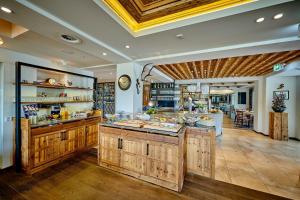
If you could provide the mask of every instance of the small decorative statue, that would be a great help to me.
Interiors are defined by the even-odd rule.
[[[284,111],[286,108],[285,102],[285,98],[284,94],[277,94],[279,95],[274,95],[273,98],[272,104],[272,108],[274,112],[284,112]]]

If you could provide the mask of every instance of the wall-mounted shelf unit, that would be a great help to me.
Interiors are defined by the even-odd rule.
[[[27,83],[21,83],[21,86],[29,86],[42,88],[57,89],[66,89],[81,90],[95,90],[91,88],[84,88],[76,87],[68,86],[70,87],[65,86],[55,85],[43,84]]]
[[[97,88],[97,96],[98,104],[101,110],[103,110],[104,111],[102,113],[104,118],[105,114],[114,114],[115,112],[115,83],[113,82],[105,82],[103,83],[98,83]]]
[[[154,104],[159,107],[174,107],[174,88],[175,84],[173,83],[152,83],[151,85],[150,96],[150,100],[156,103]]]

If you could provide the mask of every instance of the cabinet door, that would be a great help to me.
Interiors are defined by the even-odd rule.
[[[120,156],[119,141],[119,137],[118,135],[103,133],[101,133],[100,138],[100,149],[99,147],[100,153],[100,161],[108,164],[116,166],[120,166]]]
[[[198,174],[201,174],[202,168],[202,157],[201,140],[201,136],[199,135],[197,136],[187,136],[187,171],[190,172]]]
[[[157,142],[149,142],[147,162],[147,175],[167,181],[176,183],[178,179],[178,146],[176,145],[169,144]]]
[[[200,135],[196,136],[194,135],[192,136],[187,136],[187,171],[190,172],[200,175],[204,176],[211,177],[211,159],[212,161],[211,154],[211,139],[210,135],[204,136]]]
[[[147,173],[146,172],[146,163],[147,149],[147,145],[146,141],[132,138],[128,137],[121,139],[121,167],[125,169],[143,174]]]
[[[86,146],[94,146],[98,144],[98,137],[99,127],[98,123],[94,123],[96,124],[91,124],[86,126]]]
[[[60,132],[54,132],[46,135],[40,136],[34,136],[32,140],[33,146],[32,152],[33,158],[33,166],[35,167],[47,162],[48,162],[60,156],[59,147],[60,142],[61,138]]]
[[[202,156],[202,175],[204,176],[211,177],[211,169],[212,171],[211,162],[212,161],[211,154],[211,137],[208,135],[204,136],[202,136],[201,144]]]
[[[85,126],[80,126],[82,127],[78,127],[76,130],[76,137],[77,143],[76,141],[77,147],[75,148],[79,149],[81,149],[85,148],[86,144],[86,139]]]
[[[64,141],[65,143],[65,150],[64,154],[67,154],[75,152],[76,148],[76,137],[77,129],[71,129],[73,130],[69,130],[64,133],[65,135]]]

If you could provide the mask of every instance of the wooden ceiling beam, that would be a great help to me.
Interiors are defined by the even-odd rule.
[[[224,77],[225,72],[229,69],[227,69],[228,67],[232,62],[233,58],[231,57],[226,59],[224,64],[221,69],[220,71],[219,69],[219,72],[217,76],[219,78]]]
[[[210,73],[212,60],[209,60],[208,63],[207,71],[206,78],[210,78]]]
[[[220,63],[222,59],[217,59],[217,60],[212,76],[212,78],[216,78],[216,76]]]
[[[251,71],[256,68],[256,66],[260,64],[262,62],[268,58],[269,54],[259,54],[261,55],[250,56],[253,58],[251,62],[244,66],[244,68],[240,71],[239,75],[242,76],[248,76]]]
[[[177,79],[174,77],[168,72],[160,65],[157,65],[157,69],[159,70],[166,75],[172,78],[173,79]]]
[[[251,56],[247,56],[234,70],[232,73],[233,74],[237,74],[235,75],[239,76],[245,67],[246,66],[252,61],[253,57]]]
[[[177,64],[170,64],[170,66],[173,70],[178,76],[178,78],[179,76],[181,80],[185,79],[185,78],[184,74],[180,71]]]
[[[244,58],[246,57],[243,56],[239,57],[235,58],[235,59],[232,64],[230,68],[227,71],[224,76],[225,77],[229,77],[227,76],[233,77],[235,74],[233,72],[240,63],[241,63],[242,59],[246,59]]]
[[[187,63],[184,63],[185,66],[188,70],[189,76],[190,74],[190,79],[194,79],[194,76],[191,71]]]
[[[290,51],[288,52],[283,52],[272,54],[273,55],[269,57],[263,62],[254,69],[249,74],[250,76],[254,76],[261,73],[263,71],[267,69],[266,67],[272,65],[277,64],[275,63],[280,63],[286,58],[296,57],[298,55],[294,52],[296,51]]]
[[[180,78],[173,70],[172,72],[172,68],[171,70],[168,66],[165,65],[162,65],[163,68],[170,74],[174,77],[174,79],[180,80]]]
[[[188,70],[184,64],[185,63],[179,63],[178,66],[179,64],[181,68],[184,73],[184,74],[186,78],[187,79],[191,79],[190,74],[189,76]]]
[[[184,77],[184,79],[188,79],[188,75],[186,73],[184,69],[181,65],[182,64],[175,64],[180,72]],[[174,64],[173,63],[173,65],[174,65]]]
[[[295,51],[291,52],[288,52],[277,59],[275,59],[266,66],[265,66],[257,71],[255,74],[256,75],[263,75],[267,73],[268,71],[272,72],[273,68],[274,65],[278,63],[285,63],[287,64],[294,60],[296,58],[300,58],[300,51]]]
[[[201,75],[201,79],[204,79],[204,68],[203,61],[200,61],[200,69]]]
[[[196,76],[196,79],[199,79],[199,72],[198,72],[196,63],[194,60],[193,64],[193,68]]]

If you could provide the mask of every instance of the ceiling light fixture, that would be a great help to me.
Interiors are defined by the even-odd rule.
[[[3,42],[2,38],[0,38],[0,45],[4,44],[4,40]]]
[[[126,45],[125,48],[129,49],[130,47],[130,45]]]
[[[181,34],[177,34],[176,36],[177,38],[182,40],[183,38],[184,40],[184,36],[181,32]]]
[[[283,13],[279,13],[277,14],[272,18],[275,19],[279,19],[283,17]]]
[[[1,6],[1,10],[4,12],[8,13],[12,13],[12,10],[6,7]]]
[[[255,20],[257,21],[255,22],[260,23],[264,21],[264,17],[261,17]]]
[[[103,52],[102,55],[105,56],[108,54],[105,52]]]
[[[81,42],[81,40],[75,36],[67,35],[68,34],[63,34],[60,36],[63,41],[70,43],[77,44]]]

